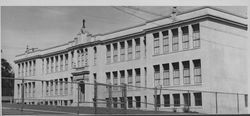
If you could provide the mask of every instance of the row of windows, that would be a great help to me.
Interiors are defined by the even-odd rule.
[[[180,99],[182,98],[183,100],[184,104],[183,102],[184,106],[191,106],[191,98],[190,93],[182,93],[184,94],[175,93],[177,94],[172,94],[172,103],[170,100],[170,96],[171,94],[164,94],[162,95],[163,99],[163,103],[162,104],[160,95],[157,95],[156,101],[157,107],[169,107],[173,106],[176,107],[180,107],[181,105],[181,101]],[[141,96],[136,96],[132,97],[131,96],[127,97],[127,107],[129,108],[133,108],[133,102],[135,102],[135,106],[136,108],[140,108],[142,103],[143,101],[146,108],[147,106],[147,96],[144,96],[144,102],[142,97],[141,99]],[[117,98],[118,97],[113,97],[112,100],[112,102],[108,102],[110,101],[109,98],[106,98],[106,103],[107,107],[111,107],[112,104],[110,103],[113,103],[113,107],[116,108],[118,107],[118,101],[120,102],[124,102],[124,98],[123,97]],[[194,99],[194,105],[197,106],[202,106],[202,93],[198,92],[199,93],[193,93]],[[124,108],[125,107],[124,104],[120,104],[120,108]]]
[[[183,84],[191,84],[190,75],[190,68],[193,68],[194,74],[194,83],[200,83],[202,82],[201,73],[201,63],[200,59],[195,59],[197,60],[192,60],[193,66],[195,67],[190,67],[190,61],[183,61],[180,63],[178,62],[168,63],[160,65],[154,65],[154,74],[155,86],[159,86],[163,84],[163,86],[169,86],[171,85],[170,81],[170,74],[172,73],[173,75],[173,83],[172,85],[180,85],[180,77],[181,79],[180,72],[180,66],[184,67],[183,68],[182,73],[183,71]],[[170,70],[170,66],[172,66],[172,71],[171,73]],[[163,78],[161,78],[161,74],[163,73]],[[163,79],[163,83],[161,83],[161,79]],[[161,68],[162,66],[162,70],[161,72]]]
[[[65,95],[72,95],[73,93],[73,83],[68,83],[68,78],[60,78],[62,79],[58,79],[47,81],[45,83],[45,96],[50,96]],[[70,80],[71,78],[71,82],[73,82],[73,78],[71,76]],[[42,93],[43,94],[44,94],[43,90]],[[69,92],[70,90],[70,94]]]
[[[135,39],[129,40],[111,44],[107,45],[106,46],[106,62],[108,63],[121,61],[121,62],[126,60],[126,58],[127,60],[140,59],[141,57],[141,38],[137,38]],[[146,42],[145,37],[143,42],[144,46],[146,46]],[[118,59],[118,56],[120,56],[120,59]],[[127,55],[127,58],[125,56]],[[134,46],[134,51],[133,49]],[[111,55],[112,52],[112,57]],[[112,61],[110,60],[113,59]],[[112,47],[112,51],[111,49]]]
[[[45,72],[46,71],[45,73],[50,73],[57,72],[61,71],[68,70],[68,54],[62,54],[64,55],[59,55],[46,58],[42,59],[42,73],[44,73],[44,68],[46,68]],[[46,64],[46,67],[45,66]]]
[[[21,63],[18,64],[18,77],[23,77],[26,76],[24,77],[30,76],[34,76],[36,72],[36,61],[34,60],[30,60],[32,61],[28,61]]]
[[[81,49],[77,50],[77,67],[81,67],[88,66],[88,50],[86,47],[85,49]]]
[[[154,40],[154,55],[157,55],[161,53],[160,48],[162,46],[163,54],[171,52],[170,49],[170,39],[172,39],[172,52],[176,52],[179,51],[179,33],[178,28],[174,28],[176,29],[166,30],[161,32],[153,33]],[[181,27],[182,37],[182,48],[183,50],[187,50],[191,48],[190,47],[189,29],[192,29],[193,31],[192,35],[193,41],[193,48],[199,48],[200,46],[200,33],[199,24],[196,24],[192,25],[192,28],[190,28],[187,26]],[[169,33],[172,33],[172,38],[169,37]],[[160,43],[160,40],[162,40],[162,43]],[[161,34],[162,36],[159,35]]]
[[[24,83],[24,97],[27,98],[31,98],[35,97],[35,82],[27,82],[29,83]],[[22,89],[21,91],[22,85],[23,84],[17,84],[17,89],[18,89],[17,93],[18,91],[17,95],[20,97],[21,97],[21,93]]]

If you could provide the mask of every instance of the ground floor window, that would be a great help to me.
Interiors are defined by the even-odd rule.
[[[195,106],[202,106],[202,94],[200,93],[194,93],[195,102]]]
[[[113,107],[116,108],[117,108],[117,98],[113,98]]]
[[[180,106],[180,94],[173,94],[174,104],[174,106]]]
[[[141,106],[141,100],[140,96],[136,96],[135,98],[136,102],[136,108],[140,108]]]
[[[128,108],[132,108],[133,107],[133,103],[132,99],[133,101],[132,97],[128,97],[127,100],[128,98]]]
[[[164,100],[164,107],[170,107],[170,98],[169,94],[165,94],[164,96],[163,94]]]

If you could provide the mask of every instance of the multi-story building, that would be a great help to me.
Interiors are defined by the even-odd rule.
[[[74,40],[64,44],[50,48],[29,50],[22,54],[16,56],[16,78],[48,80],[43,82],[31,81],[26,81],[24,85],[25,103],[39,103],[36,101],[28,100],[28,98],[33,99],[41,99],[42,103],[50,105],[76,105],[76,86],[70,83],[62,83],[81,79],[89,83],[96,81],[102,83],[110,83],[113,85],[119,85],[124,84],[151,88],[160,86],[164,89],[174,89],[197,90],[201,92],[163,91],[159,96],[159,103],[164,104],[160,106],[160,110],[170,110],[174,107],[178,108],[182,104],[186,101],[187,97],[191,99],[190,106],[191,110],[207,113],[215,113],[215,99],[214,94],[204,93],[201,91],[218,91],[228,93],[247,93],[246,57],[247,25],[247,18],[243,17],[210,7],[203,7],[198,9],[169,16],[151,21],[129,28],[105,34],[92,35],[86,31],[85,26],[82,27],[81,31]],[[238,104],[235,101],[236,97],[220,97],[217,101],[219,105],[219,113],[237,113],[237,106],[240,113],[247,113],[247,94],[239,99]],[[142,102],[154,103],[154,92],[146,89],[128,89],[127,95],[129,100],[144,101]],[[83,87],[81,100],[92,101],[94,88],[90,86]],[[143,109],[153,109],[154,106],[136,104],[129,101],[128,108],[136,107]],[[18,81],[15,85],[15,99],[21,98],[21,85]],[[166,104],[175,104],[173,106]]]

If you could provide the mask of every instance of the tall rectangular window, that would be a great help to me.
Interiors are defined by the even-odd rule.
[[[189,35],[188,26],[185,26],[181,28],[182,30],[182,44],[183,50],[185,50],[189,49]]]
[[[128,103],[128,108],[132,108],[133,106],[133,97],[127,97]]]
[[[106,72],[106,84],[111,84],[111,77],[110,72]]]
[[[193,32],[193,47],[195,48],[199,48],[200,46],[200,28],[199,24],[194,24],[193,26],[192,24]]]
[[[81,52],[81,67],[85,66],[85,50],[82,49]]]
[[[118,75],[117,71],[115,72],[113,72],[113,85],[117,86],[118,84]],[[113,87],[113,90],[118,90],[118,87]]]
[[[125,71],[123,70],[121,71],[120,72],[120,85],[125,84]]]
[[[107,63],[111,63],[111,49],[110,45],[106,45],[106,58],[107,62],[106,60]]]
[[[31,83],[28,83],[28,97],[31,97],[31,90],[32,86],[31,88]]]
[[[20,84],[17,84],[17,88],[18,88],[17,90],[18,94],[17,92],[18,99],[20,96]]]
[[[128,40],[127,42],[128,46],[128,60],[132,60],[133,59],[133,55],[132,44],[132,40]]]
[[[115,44],[114,42],[113,47],[113,62],[118,62],[118,48],[116,47],[118,47],[116,42]]]
[[[246,94],[244,95],[245,103],[245,107],[248,107],[248,94]]]
[[[30,60],[28,64],[29,64],[29,76],[33,75],[32,74],[32,62]]]
[[[28,68],[28,64],[29,63],[25,62],[25,76],[27,76]]]
[[[94,65],[96,65],[97,55],[97,48],[96,47],[92,48],[94,49]]]
[[[173,69],[173,77],[174,85],[179,85],[180,83],[180,77],[179,66],[179,62],[174,62],[176,63],[172,63]]]
[[[125,61],[125,42],[120,42],[120,61]]]
[[[163,38],[163,53],[168,53],[169,51],[169,37],[168,30],[162,32]]]
[[[160,82],[160,65],[154,65],[154,77],[155,83],[155,87],[161,85]]]
[[[60,71],[63,71],[63,55],[60,55],[60,61],[61,59],[60,64]]]
[[[163,70],[164,68],[163,75],[163,86],[169,86],[170,84],[170,77],[169,68],[169,64],[163,64]]]
[[[184,61],[182,62],[183,68],[183,83],[186,84],[190,84],[190,66],[189,61]]]
[[[46,68],[46,73],[49,73],[49,58],[46,58],[46,63],[47,61]]]
[[[113,107],[116,108],[118,107],[117,101],[119,100],[115,97],[114,99],[113,97]]]
[[[32,82],[33,90],[32,88],[33,92],[31,93],[33,93],[32,97],[35,97],[35,90],[36,92],[35,87],[35,82]]]
[[[140,57],[140,38],[136,38],[138,39],[135,39],[135,45],[136,43],[135,48],[135,59],[139,59]]]
[[[159,37],[159,33],[153,33],[154,41],[154,55],[160,54],[160,46]]]
[[[80,67],[81,65],[81,50],[77,50],[77,67]]]
[[[157,99],[156,100],[156,104],[158,108],[159,107],[161,106],[161,102],[160,95],[156,95],[156,98],[155,97],[155,96],[154,94],[154,99]]]
[[[127,69],[128,77],[128,85],[134,85],[133,84],[133,78],[132,73],[132,69],[128,70]],[[129,86],[128,89],[133,89],[131,88],[133,87]]]
[[[70,77],[71,81],[71,95],[73,95],[73,77]]]
[[[33,77],[36,73],[36,60],[33,60]]]
[[[173,94],[174,104],[175,108],[177,106],[180,106],[180,94]]]
[[[136,106],[136,108],[140,108],[141,106],[141,97],[139,96],[135,96]]]
[[[56,60],[55,63],[56,63],[55,66],[55,71],[58,72],[58,56],[56,56],[55,59]]]
[[[44,59],[42,59],[42,75],[44,72]]]
[[[54,60],[52,56],[51,59],[51,73],[55,72],[53,71],[54,69]]]
[[[164,107],[170,107],[170,95],[169,94],[165,94],[163,95],[164,99]]]
[[[65,70],[68,70],[68,54],[65,54]]]
[[[50,82],[46,81],[46,96],[49,96],[49,83]]]
[[[191,100],[190,93],[183,93],[184,102],[184,106],[190,106],[191,102]]]
[[[21,73],[21,66],[22,65],[18,64],[18,77],[20,77]]]
[[[60,83],[59,87],[60,85],[60,95],[63,95],[63,79],[60,79],[59,81]]]
[[[24,75],[24,63],[22,63],[22,78]]]
[[[195,105],[196,106],[202,106],[202,94],[200,93],[194,93]]]
[[[64,81],[65,81],[64,86],[65,87],[64,90],[64,94],[67,95],[68,95],[68,78],[65,78]]]
[[[172,29],[172,51],[175,52],[179,50],[179,43],[178,32],[178,28],[174,29]]]
[[[53,81],[49,82],[51,83],[50,86],[50,96],[53,96],[53,90],[54,86],[53,85]]]
[[[138,69],[135,69],[135,74],[136,72],[135,79],[135,85],[138,86],[142,86],[140,84],[141,82],[140,77],[141,73],[140,68],[136,68]]]
[[[202,83],[201,70],[201,63],[200,59],[196,59],[198,60],[193,60],[194,70],[194,82],[197,83]]]
[[[58,80],[56,78],[55,83],[55,95],[58,95]]]

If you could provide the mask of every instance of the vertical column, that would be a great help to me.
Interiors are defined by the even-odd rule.
[[[125,49],[125,61],[129,60],[128,59],[128,45],[127,41],[128,40],[124,41]]]
[[[192,25],[188,25],[188,29],[189,33],[188,31],[189,35],[189,48],[192,49],[193,47],[193,32]]]
[[[193,85],[194,83],[194,65],[192,60],[189,60],[190,68],[190,84]]]
[[[172,34],[173,36],[171,29],[168,30],[169,38],[169,52],[170,52],[174,51],[172,49],[172,40],[173,42]]]
[[[183,72],[183,68],[184,70],[183,65],[181,61],[179,63],[179,67],[180,73],[179,71],[180,75],[180,85],[183,85],[183,77],[184,79]]]
[[[159,32],[159,42],[160,52],[158,53],[162,54],[163,52],[163,37],[162,32]]]
[[[181,27],[178,27],[178,32],[179,46],[179,50],[177,51],[182,51],[183,50],[182,43],[182,32]]]
[[[135,59],[135,38],[133,38],[132,41],[132,60]],[[133,72],[133,71],[132,70],[132,72]]]

